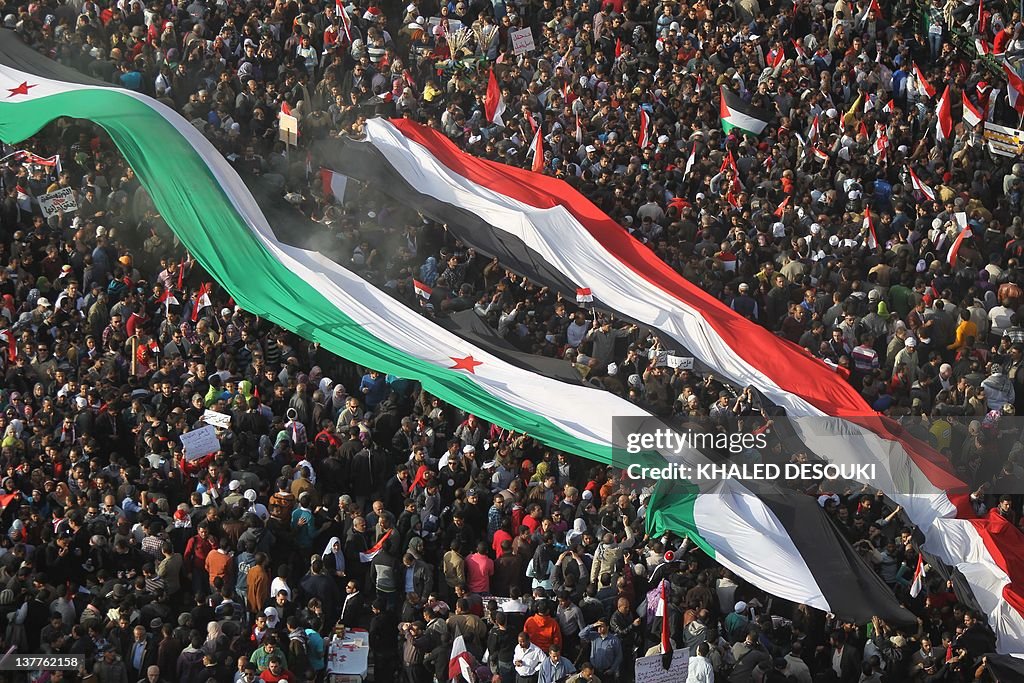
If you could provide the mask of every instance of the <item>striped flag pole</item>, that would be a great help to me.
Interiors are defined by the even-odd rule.
[[[9,657],[17,650],[17,645],[12,645],[0,658],[0,668],[5,666]]]
[[[671,639],[671,634],[670,611],[668,593],[668,579],[663,579],[661,585],[660,608],[662,620],[661,625],[661,633],[662,667],[667,670],[670,669],[673,657],[673,647]]]

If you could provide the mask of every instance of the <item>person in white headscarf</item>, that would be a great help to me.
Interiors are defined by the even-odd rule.
[[[333,384],[331,392],[325,394],[328,398],[328,406],[333,416],[336,420],[338,415],[344,409],[348,396],[344,385],[340,383]]]
[[[567,532],[566,537],[566,546],[572,546],[574,542],[582,542],[582,538],[586,531],[586,521],[582,518],[575,518],[572,529]]]
[[[322,554],[323,563],[326,574],[333,578],[340,591],[344,587],[346,579],[345,572],[346,568],[342,542],[339,537],[332,537],[327,544]]]

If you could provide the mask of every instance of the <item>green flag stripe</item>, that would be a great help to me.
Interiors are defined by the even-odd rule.
[[[104,128],[130,163],[158,209],[184,245],[245,310],[256,313],[356,363],[402,377],[418,379],[428,391],[499,426],[525,432],[552,447],[604,462],[614,462],[612,448],[570,436],[544,418],[498,400],[468,377],[404,353],[369,333],[301,278],[287,268],[265,248],[239,214],[206,163],[187,140],[159,113],[131,95],[112,90],[78,90],[20,103],[0,103],[0,138],[17,142],[35,134],[46,123],[62,115],[91,120]]]

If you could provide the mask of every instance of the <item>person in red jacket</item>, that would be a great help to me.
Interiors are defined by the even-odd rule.
[[[262,672],[259,678],[266,683],[278,683],[285,680],[289,683],[295,683],[295,675],[285,667],[281,659],[275,656],[270,659],[268,664],[268,668]]]
[[[537,613],[527,619],[524,625],[524,630],[530,637],[530,641],[546,652],[553,645],[562,646],[562,635],[558,621],[550,615],[551,610],[548,601],[542,601],[537,608]]]
[[[209,536],[209,527],[205,521],[198,525],[197,535],[191,537],[187,542],[184,555],[184,569],[186,574],[191,580],[193,592],[198,595],[205,595],[209,588],[209,579],[206,568],[206,560],[208,555],[214,547]]]
[[[1013,37],[1014,28],[1012,24],[1011,24],[995,34],[993,44],[993,54],[997,55],[1001,55],[1005,53],[1008,46]]]

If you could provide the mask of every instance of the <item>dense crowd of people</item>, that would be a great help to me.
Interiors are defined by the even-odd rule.
[[[82,671],[44,674],[38,680],[84,679],[100,683],[325,680],[327,651],[338,626],[368,630],[374,681],[447,682],[452,643],[461,634],[481,679],[501,683],[631,683],[636,657],[660,650],[661,617],[646,609],[654,576],[671,578],[670,626],[674,647],[690,653],[688,681],[853,683],[987,680],[994,635],[938,566],[919,598],[908,595],[918,552],[899,509],[857,488],[821,495],[821,506],[919,618],[917,625],[857,624],[767,597],[677,538],[648,538],[643,524],[648,491],[615,471],[488,424],[427,394],[413,381],[358,367],[239,308],[216,285],[201,309],[196,292],[210,279],[178,245],[131,170],[99,128],[62,119],[14,148],[32,151],[3,161],[0,223],[0,337],[8,339],[0,401],[3,537],[0,541],[0,623],[4,650],[83,655]],[[975,34],[1012,59],[1021,52],[1021,15],[1007,3],[697,1],[385,2],[318,2],[6,1],[0,15],[29,45],[90,76],[149,94],[180,111],[244,173],[280,176],[306,212],[334,229],[333,256],[434,318],[471,308],[522,351],[566,359],[589,381],[664,416],[762,419],[757,394],[694,370],[659,367],[661,344],[651,330],[617,325],[465,248],[442,229],[368,192],[343,206],[331,205],[309,173],[307,153],[322,136],[359,135],[367,116],[406,116],[438,128],[474,155],[529,168],[533,125],[545,131],[543,172],[566,179],[674,268],[737,311],[835,366],[876,411],[906,418],[976,490],[971,501],[1018,524],[1023,458],[1015,416],[1024,406],[1021,258],[1024,254],[1024,162],[988,151],[979,127],[959,120],[964,101],[1003,125],[1017,120],[991,61],[966,52]],[[178,436],[200,424],[207,409],[231,416],[217,455],[187,462]],[[760,137],[721,130],[718,102],[722,86],[771,118]],[[44,220],[35,197],[64,186],[76,190],[79,210]],[[955,105],[953,134],[937,141],[935,97],[948,83]],[[483,101],[492,67],[507,107],[503,127],[488,122]],[[301,122],[299,148],[287,151],[276,130],[282,104]],[[514,56],[510,33],[531,27],[536,50]],[[951,264],[945,258],[964,220],[972,232]],[[429,304],[416,301],[410,274],[435,289]],[[640,147],[640,110],[648,113],[651,145]],[[449,39],[461,24],[474,30],[464,48]]]

